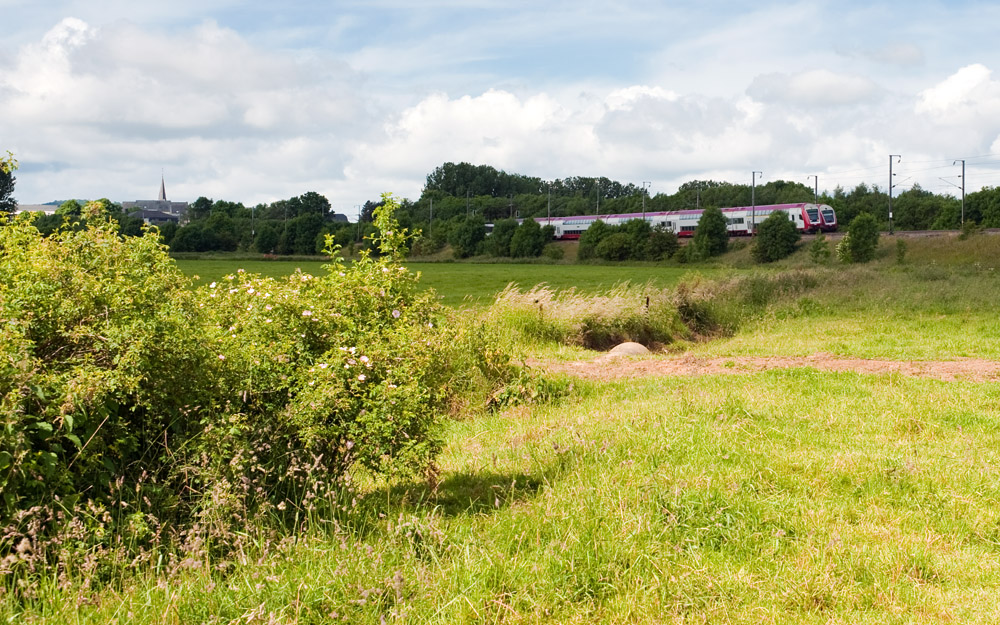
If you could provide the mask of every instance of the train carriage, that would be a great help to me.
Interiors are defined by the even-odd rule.
[[[784,212],[800,232],[806,233],[835,231],[837,227],[836,215],[830,205],[809,203],[785,204],[721,208],[730,236],[745,236],[753,234],[764,220],[776,211]],[[608,225],[617,226],[634,219],[644,219],[654,227],[660,226],[682,237],[693,237],[703,212],[702,208],[678,211],[592,215],[561,217],[539,217],[533,218],[543,227],[549,225],[553,227],[555,239],[564,240],[578,239],[598,219]]]

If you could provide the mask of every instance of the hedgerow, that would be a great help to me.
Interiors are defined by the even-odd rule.
[[[83,230],[64,229],[46,238],[22,218],[0,226],[0,529],[0,575],[14,574],[22,585],[30,574],[57,567],[65,573],[83,561],[117,567],[156,555],[197,561],[243,548],[250,527],[297,522],[318,514],[328,519],[348,511],[358,470],[378,479],[406,477],[429,471],[441,446],[440,425],[451,412],[478,397],[482,404],[521,375],[502,337],[457,322],[401,263],[408,235],[393,221],[394,201],[390,196],[375,213],[377,255],[366,252],[349,266],[328,246],[332,260],[323,276],[296,273],[280,281],[239,272],[195,291],[169,258],[154,229],[139,237],[122,238],[113,221],[92,219]]]

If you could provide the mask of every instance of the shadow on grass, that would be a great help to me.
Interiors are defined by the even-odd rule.
[[[426,502],[436,507],[443,515],[450,516],[488,514],[536,496],[547,481],[549,471],[543,471],[536,474],[527,474],[522,472],[508,473],[490,471],[474,473],[459,473],[446,476],[439,484],[435,493],[426,487],[423,494],[426,498]]]
[[[474,472],[460,472],[443,475],[436,485],[426,482],[409,482],[376,489],[365,497],[365,504],[371,510],[378,508],[386,515],[433,510],[436,514],[447,517],[489,515],[529,500],[537,496],[546,484],[550,484],[568,470],[567,458],[557,455],[549,466],[540,466],[533,472],[481,470]]]

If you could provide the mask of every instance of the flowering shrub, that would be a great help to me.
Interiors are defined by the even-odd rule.
[[[334,258],[322,277],[296,273],[280,281],[239,273],[195,291],[169,258],[154,229],[136,238],[121,238],[113,221],[95,218],[83,229],[43,237],[28,219],[0,225],[0,574],[30,570],[40,562],[67,567],[64,541],[45,537],[80,535],[88,558],[110,551],[167,549],[170,536],[195,557],[238,547],[252,518],[294,518],[319,510],[343,511],[352,499],[350,476],[356,467],[377,476],[407,476],[430,467],[440,447],[439,424],[468,395],[486,399],[518,373],[503,342],[487,344],[487,334],[458,323],[429,294],[416,289],[416,277],[400,264],[407,237],[393,219],[396,203],[388,196],[375,214],[377,256],[364,251],[356,262],[346,266],[329,240],[327,250]],[[78,532],[84,526],[100,527],[102,531]]]

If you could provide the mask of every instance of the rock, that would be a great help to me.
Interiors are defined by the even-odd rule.
[[[641,344],[634,342],[626,342],[621,344],[620,344],[611,349],[608,355],[618,355],[625,356],[650,354],[650,352],[646,347]]]

